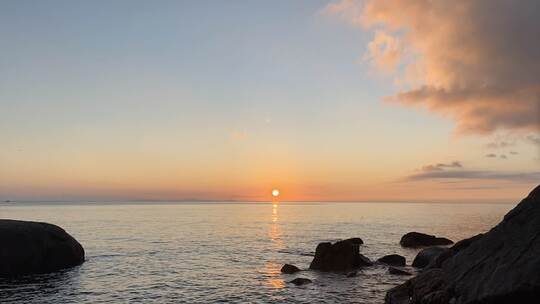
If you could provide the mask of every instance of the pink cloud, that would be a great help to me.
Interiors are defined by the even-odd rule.
[[[407,89],[387,98],[386,100],[406,105],[425,108],[455,121],[458,133],[475,133],[488,134],[498,130],[506,130],[530,132],[540,130],[540,20],[540,12],[537,0],[509,1],[501,0],[447,1],[412,0],[408,1],[380,0],[353,1],[349,0],[330,4],[326,9],[327,13],[346,17],[353,24],[359,24],[375,32],[373,40],[368,46],[366,57],[377,67],[385,71],[393,70],[398,81],[407,84]]]

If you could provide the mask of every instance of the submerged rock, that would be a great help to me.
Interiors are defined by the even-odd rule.
[[[289,282],[297,286],[299,286],[307,284],[312,283],[312,280],[305,278],[296,278]]]
[[[289,264],[284,264],[282,268],[281,269],[281,273],[292,274],[300,271],[301,270],[297,267],[293,265]]]
[[[319,243],[316,249],[315,256],[309,267],[311,269],[323,271],[343,271],[354,268],[372,265],[372,262],[366,257],[359,253],[359,244],[348,240],[342,240],[344,241],[339,241],[333,244],[329,242]]]
[[[36,274],[52,272],[82,264],[85,259],[84,249],[76,240],[61,228],[55,225],[45,223],[11,220],[0,220],[0,277],[10,277],[29,274]]]
[[[440,255],[449,250],[449,249],[441,247],[427,247],[429,248],[422,249],[417,255],[413,261],[412,266],[415,267],[419,268],[423,268],[427,266],[431,263],[435,261],[435,259],[439,257]]]
[[[444,237],[435,237],[437,236],[416,232],[410,232],[401,237],[400,246],[408,248],[413,248],[431,246],[439,246],[450,245],[454,242]]]
[[[394,267],[390,266],[388,270],[389,273],[395,275],[405,275],[409,276],[412,275],[411,273],[401,269]]]
[[[535,189],[511,211],[504,218],[501,222],[487,233],[459,242],[416,277],[390,290],[386,296],[386,304],[468,304],[477,303],[488,304],[511,303],[537,303],[540,296],[540,222],[540,186]]]
[[[346,276],[350,278],[351,277],[356,277],[358,273],[356,272],[358,271],[354,271],[347,273],[347,274]]]
[[[388,265],[397,266],[405,266],[406,262],[406,260],[403,256],[395,254],[390,254],[392,255],[387,255],[377,260],[378,262],[383,263]]]

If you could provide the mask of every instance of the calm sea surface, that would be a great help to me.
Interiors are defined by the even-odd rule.
[[[360,247],[363,254],[374,260],[384,255],[395,253],[406,256],[409,265],[418,251],[399,248],[399,238],[408,231],[421,231],[459,240],[487,230],[500,221],[503,215],[515,205],[507,204],[427,204],[387,203],[340,203],[252,204],[246,203],[184,204],[46,204],[0,205],[0,218],[43,221],[59,225],[80,241],[86,251],[86,261],[82,266],[51,275],[33,276],[16,280],[0,280],[0,303],[209,303],[216,302],[239,303],[382,303],[386,290],[406,279],[387,274],[386,266],[374,266],[360,270],[358,277],[348,278],[343,274],[329,274],[312,271],[305,271],[292,275],[281,274],[279,270],[283,263],[291,263],[303,269],[308,268],[314,249],[319,242],[360,236],[366,244]],[[286,283],[296,277],[312,278],[314,283],[299,287]]]

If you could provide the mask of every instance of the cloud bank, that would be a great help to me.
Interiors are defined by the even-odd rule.
[[[451,163],[439,163],[432,165],[427,165],[422,167],[422,171],[426,172],[441,171],[442,171],[449,168],[461,168],[463,167],[460,161],[455,161]]]
[[[509,1],[501,0],[447,1],[414,0],[406,1],[384,0],[369,0],[365,1],[344,0],[328,5],[325,10],[329,14],[338,15],[357,25],[374,30],[374,38],[368,46],[366,57],[375,66],[387,72],[392,70],[406,89],[387,99],[405,105],[424,107],[431,111],[452,119],[456,122],[457,132],[461,134],[467,133],[488,134],[498,130],[532,132],[540,130],[540,2],[536,0]]]
[[[459,160],[451,163],[439,163],[435,165],[427,165],[422,167],[417,173],[410,175],[405,178],[406,181],[413,181],[436,180],[440,181],[459,180],[479,180],[502,181],[529,183],[537,183],[540,178],[540,172],[498,172],[486,170],[475,170],[465,169]],[[487,154],[486,157],[492,158],[496,158],[497,154]],[[502,155],[498,156],[505,159],[506,155]]]
[[[409,176],[407,179],[411,181],[430,180],[458,179],[477,180],[498,180],[515,182],[536,183],[540,180],[540,172],[515,172],[505,173],[489,171],[476,170],[464,170],[460,171],[441,171],[423,172]]]

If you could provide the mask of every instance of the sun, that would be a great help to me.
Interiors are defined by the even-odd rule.
[[[272,189],[272,195],[273,197],[277,197],[281,194],[280,193],[278,189],[274,189],[273,191]]]

